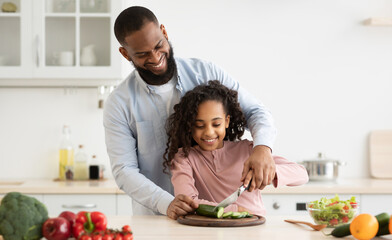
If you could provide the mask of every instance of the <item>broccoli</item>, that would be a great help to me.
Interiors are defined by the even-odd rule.
[[[48,212],[45,205],[36,199],[17,192],[10,192],[2,199],[0,207],[0,235],[3,235],[4,240],[37,240],[42,238],[42,225],[48,218]]]

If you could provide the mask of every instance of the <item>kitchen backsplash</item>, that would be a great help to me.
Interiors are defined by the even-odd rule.
[[[369,177],[369,133],[375,129],[392,129],[392,113],[389,109],[392,102],[392,72],[390,64],[392,60],[392,26],[367,26],[362,22],[371,17],[383,17],[392,18],[392,2],[383,0],[311,1],[298,0],[282,1],[227,0],[224,5],[219,1],[200,0],[196,1],[123,0],[124,8],[132,4],[146,6],[155,12],[159,20],[165,26],[176,57],[195,57],[211,60],[226,70],[240,82],[242,86],[259,99],[272,111],[278,131],[273,153],[294,161],[315,158],[318,152],[323,152],[326,157],[347,162],[346,166],[339,167],[339,175],[345,177]],[[106,176],[111,177],[102,124],[102,109],[98,109],[98,89],[24,88],[0,88],[0,178],[55,178],[58,174],[58,152],[63,124],[70,124],[72,131],[72,140],[75,145],[83,144],[90,157],[93,153],[107,165]],[[133,67],[123,59],[121,75],[126,76]],[[119,52],[116,57],[122,58]]]

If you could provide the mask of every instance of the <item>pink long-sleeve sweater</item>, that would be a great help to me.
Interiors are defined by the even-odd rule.
[[[172,171],[172,181],[174,188],[175,195],[182,194],[188,195],[199,203],[205,204],[216,205],[231,194],[243,184],[240,181],[244,163],[252,153],[253,143],[247,140],[237,141],[238,142],[225,141],[223,148],[212,151],[204,151],[198,146],[191,148],[188,157],[185,158],[181,148],[174,158]],[[296,186],[304,184],[308,181],[308,175],[306,170],[303,166],[287,160],[282,157],[273,156],[276,167],[276,176],[273,182],[274,187],[285,186]],[[225,208],[225,212],[230,211],[238,211],[238,205],[247,209],[253,214],[264,216],[266,212],[262,199],[260,190],[255,190],[251,192],[246,191],[239,197],[235,203],[230,205]]]

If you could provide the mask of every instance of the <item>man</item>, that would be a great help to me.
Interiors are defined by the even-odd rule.
[[[174,197],[170,176],[163,172],[163,154],[166,146],[167,138],[165,130],[165,123],[167,118],[173,111],[173,107],[187,91],[210,80],[218,80],[228,87],[239,92],[239,101],[244,112],[252,135],[255,146],[252,154],[244,165],[242,180],[246,185],[253,176],[250,191],[256,188],[262,189],[267,185],[271,183],[275,175],[275,165],[272,159],[271,151],[276,133],[270,113],[254,98],[247,93],[224,71],[212,63],[197,59],[188,59],[174,58],[173,49],[168,40],[168,35],[164,26],[160,25],[154,14],[149,10],[143,7],[131,7],[126,9],[117,17],[114,28],[116,37],[121,45],[119,49],[121,54],[134,65],[135,69],[113,92],[106,101],[104,113],[104,123],[107,149],[111,164],[113,174],[119,187],[133,199],[133,208],[134,214],[163,214],[175,219],[180,216],[195,210],[198,205],[190,197],[182,195]]]

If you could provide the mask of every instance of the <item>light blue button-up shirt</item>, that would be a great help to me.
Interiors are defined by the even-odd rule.
[[[107,151],[111,162],[112,172],[118,186],[136,202],[153,211],[154,214],[166,214],[167,209],[173,198],[173,189],[169,175],[163,173],[163,154],[166,147],[167,137],[164,126],[168,117],[165,103],[161,99],[142,79],[135,69],[112,93],[108,98],[105,104],[104,115],[104,122]],[[276,132],[270,112],[254,97],[241,88],[238,82],[213,63],[198,59],[188,59],[176,58],[177,70],[177,81],[176,88],[182,96],[197,85],[204,84],[211,80],[218,80],[229,88],[238,91],[239,101],[247,121],[247,126],[250,130],[255,145],[266,145],[272,149],[275,140]],[[196,109],[188,109],[192,112]]]

